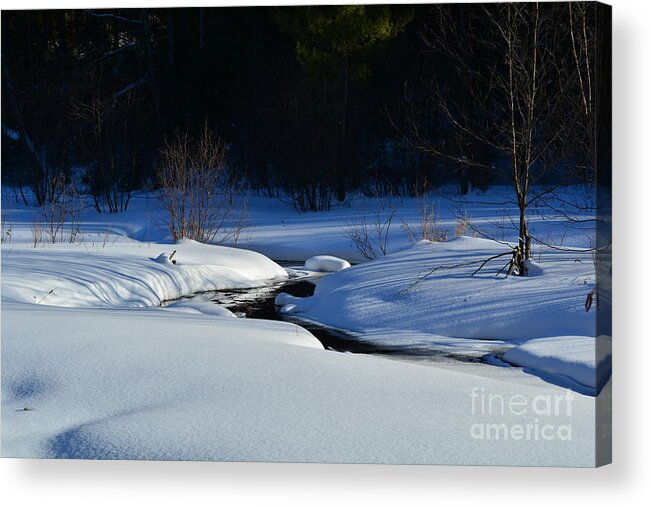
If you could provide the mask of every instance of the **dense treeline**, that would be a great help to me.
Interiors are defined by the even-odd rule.
[[[157,183],[153,177],[162,146],[179,133],[197,135],[206,125],[226,143],[230,180],[254,190],[291,199],[299,209],[324,210],[351,190],[413,195],[446,182],[458,183],[461,191],[508,179],[510,161],[491,136],[481,139],[460,120],[472,114],[475,124],[497,123],[500,102],[490,102],[494,108],[478,108],[509,69],[498,49],[500,18],[494,25],[472,4],[441,9],[435,6],[378,6],[2,11],[2,176],[4,184],[32,187],[39,204],[56,199],[63,179],[93,196],[97,210],[112,212],[127,208],[131,191]],[[564,133],[545,144],[545,155],[530,165],[542,174],[546,163],[562,170],[545,172],[547,180],[560,181],[560,173],[576,181],[592,181],[592,143],[594,68],[590,67],[594,23],[591,3],[577,8],[562,4],[541,4],[541,38],[534,43],[547,57],[547,89],[537,91],[563,115],[549,116],[531,128],[530,137],[549,139],[542,127]],[[494,75],[469,72],[473,58],[484,59]],[[479,79],[468,88],[468,74]],[[527,42],[530,34],[513,33]],[[495,10],[495,17],[511,15]]]

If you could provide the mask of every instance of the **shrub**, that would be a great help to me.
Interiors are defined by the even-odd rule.
[[[347,222],[344,228],[345,234],[350,238],[357,249],[366,259],[371,260],[387,254],[390,228],[395,215],[395,208],[391,203],[384,202],[374,210],[368,210],[359,214],[351,220]]]
[[[470,218],[467,214],[463,213],[464,214],[460,214],[456,217],[455,232],[455,236],[460,237],[466,235],[468,229],[471,228],[471,223]]]
[[[231,182],[226,165],[226,149],[223,141],[212,133],[206,126],[198,138],[192,140],[187,134],[178,134],[173,143],[167,143],[161,151],[162,159],[156,169],[156,179],[160,189],[158,195],[166,214],[166,226],[174,240],[186,238],[205,243],[232,241],[236,242],[244,226],[244,212],[236,213],[234,200],[235,196],[235,184]],[[235,225],[230,229],[226,229],[227,220],[235,219]]]
[[[83,201],[73,186],[67,183],[64,175],[60,173],[52,183],[52,198],[42,204],[38,216],[35,220],[32,230],[33,241],[35,246],[44,241],[51,243],[67,241],[72,244],[76,242],[80,234],[79,218],[83,207]]]
[[[421,197],[418,202],[419,227],[415,232],[407,223],[403,221],[403,226],[410,241],[415,242],[426,240],[434,242],[440,242],[447,241],[447,231],[441,229],[439,225],[439,221],[435,206],[428,201],[427,198]]]

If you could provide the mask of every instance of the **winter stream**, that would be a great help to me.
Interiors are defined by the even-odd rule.
[[[499,354],[499,348],[487,351],[486,349],[480,354],[470,346],[468,350],[456,352],[436,347],[388,346],[366,342],[362,339],[333,329],[302,321],[280,313],[274,301],[277,295],[284,292],[296,297],[307,297],[313,295],[318,279],[325,275],[307,276],[297,268],[295,263],[279,262],[290,274],[289,280],[266,286],[242,289],[231,289],[196,293],[182,298],[181,301],[211,302],[226,308],[241,318],[275,320],[291,322],[308,330],[319,340],[326,349],[343,353],[349,353],[379,355],[392,359],[419,363],[436,362],[460,362],[468,363],[493,362],[484,358],[484,354]]]

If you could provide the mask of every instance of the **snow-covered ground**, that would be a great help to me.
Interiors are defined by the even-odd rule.
[[[585,310],[585,299],[595,284],[594,267],[589,253],[563,252],[547,249],[543,253],[544,263],[536,264],[527,277],[494,276],[504,262],[498,258],[472,277],[482,260],[504,251],[504,246],[484,239],[462,237],[446,242],[422,242],[401,252],[330,275],[319,282],[313,297],[296,298],[281,294],[276,299],[282,313],[304,321],[321,324],[385,346],[481,353],[489,349],[506,349],[518,344],[517,350],[509,350],[502,359],[545,377],[554,376],[556,382],[592,394],[607,378],[597,379],[597,364],[610,361],[609,346],[596,355],[596,312]]]
[[[124,459],[189,459],[486,464],[568,465],[589,466],[594,462],[593,398],[570,393],[570,413],[539,415],[530,407],[524,414],[503,413],[497,401],[491,414],[481,412],[481,394],[504,397],[522,396],[529,401],[568,395],[564,391],[521,374],[505,375],[502,368],[488,378],[488,366],[456,370],[426,367],[365,356],[323,351],[310,335],[291,325],[276,322],[248,324],[246,320],[174,314],[160,310],[69,309],[9,303],[2,308],[3,369],[2,455]],[[550,425],[554,432],[549,442],[539,435],[528,440],[473,438],[470,432],[474,426],[479,433],[486,423],[542,427]],[[558,427],[571,425],[571,441],[563,440],[555,434]]]
[[[555,336],[529,340],[506,351],[502,359],[509,363],[524,367],[526,371],[531,371],[552,382],[564,384],[570,381],[573,388],[579,390],[588,386],[588,392],[593,392],[605,384],[609,379],[611,368],[611,336],[600,336],[596,339],[590,336]]]
[[[389,237],[391,256],[324,276],[311,299],[284,298],[285,314],[346,330],[364,340],[404,346],[435,346],[443,350],[490,352],[498,342],[511,349],[501,358],[526,369],[463,363],[410,364],[373,356],[327,352],[309,332],[291,323],[242,319],[212,304],[181,302],[162,308],[159,303],[198,291],[261,286],[284,279],[288,273],[269,258],[303,261],[316,255],[336,255],[353,262],[363,260],[343,231],[355,213],[364,213],[379,203],[359,198],[328,213],[298,213],[282,202],[256,197],[249,200],[249,224],[236,249],[187,242],[171,243],[162,229],[156,201],[147,195],[136,196],[129,211],[114,215],[84,213],[76,242],[33,245],[31,228],[38,214],[33,208],[24,209],[5,196],[3,206],[2,283],[2,452],[4,456],[434,463],[560,465],[592,466],[595,461],[594,398],[589,396],[592,365],[586,355],[591,350],[594,361],[594,312],[584,312],[585,297],[595,282],[589,254],[536,250],[535,277],[498,279],[492,266],[471,278],[466,268],[438,270],[413,287],[413,281],[436,265],[466,262],[505,247],[476,238],[461,238],[443,243],[409,243],[404,224],[418,228],[416,200],[395,201],[396,217]],[[531,229],[554,244],[585,247],[590,230],[564,229],[559,219],[534,220]],[[511,241],[514,233],[504,226],[503,210],[478,202],[463,206],[476,226]],[[459,203],[439,198],[440,224],[452,238]],[[536,399],[565,400],[565,411],[540,411]],[[576,336],[567,348],[537,339]],[[528,402],[527,410],[511,411],[510,401],[520,395]],[[574,393],[564,390],[561,376],[579,384]],[[500,190],[476,199],[496,200]],[[558,368],[573,361],[578,367]]]
[[[483,259],[505,251],[505,247],[484,239],[461,237],[446,242],[434,243],[425,241],[403,251],[341,271],[322,279],[317,286],[314,296],[284,308],[284,312],[314,320],[330,326],[391,341],[391,332],[398,330],[408,331],[420,336],[425,335],[496,340],[508,340],[570,334],[595,336],[595,312],[585,312],[584,304],[587,295],[594,286],[594,267],[588,254],[545,252],[544,274],[538,276],[516,277],[494,276],[505,263],[503,258],[497,259],[475,275],[471,276]],[[416,282],[434,268],[439,268],[418,283]]]
[[[45,303],[51,305],[72,307],[131,306],[135,307],[156,306],[167,300],[176,299],[193,292],[257,286],[287,278],[286,271],[263,255],[246,250],[220,246],[205,245],[184,239],[176,244],[162,246],[129,241],[121,241],[101,247],[101,251],[88,250],[86,244],[58,244],[40,248],[3,248],[3,270],[2,281],[3,301],[30,303]],[[175,251],[175,265],[167,259]]]
[[[373,222],[377,215],[386,218],[391,209],[395,209],[387,245],[389,253],[400,251],[412,245],[406,226],[417,232],[419,225],[419,205],[426,203],[435,209],[438,228],[454,239],[458,216],[463,215],[468,219],[472,227],[499,240],[512,241],[517,239],[517,232],[511,223],[518,218],[517,207],[513,202],[512,189],[498,186],[486,192],[475,191],[462,197],[454,193],[454,189],[443,189],[441,193],[433,193],[426,199],[403,197],[389,197],[371,198],[356,194],[343,204],[334,203],[329,212],[300,212],[281,200],[254,195],[243,197],[239,203],[245,210],[244,227],[236,246],[259,252],[274,260],[303,262],[310,257],[321,255],[337,256],[352,262],[366,261],[344,231],[347,225],[356,223],[362,216]],[[162,226],[165,222],[165,217],[155,196],[149,193],[136,193],[131,199],[128,211],[115,214],[97,213],[90,207],[83,215],[80,241],[90,250],[101,251],[105,244],[130,238],[134,244],[143,243],[169,242],[169,236]],[[529,224],[532,234],[544,242],[559,246],[583,248],[594,245],[594,216],[587,212],[576,214],[577,209],[568,205],[565,201],[587,206],[594,197],[591,192],[580,187],[571,187],[558,191],[559,200],[553,203],[558,212],[533,208],[529,211]],[[12,244],[31,242],[32,235],[30,229],[38,215],[34,208],[27,208],[7,189],[3,189],[2,209],[5,229],[12,228]],[[588,221],[569,224],[563,213],[571,214],[575,219]],[[239,222],[241,218],[237,213],[232,219]],[[466,234],[474,235],[473,229],[468,229]],[[540,252],[536,248],[534,252],[536,258]]]
[[[459,215],[467,217],[472,227],[499,240],[512,241],[518,238],[513,224],[518,218],[517,206],[513,202],[513,190],[508,187],[495,187],[486,192],[476,191],[462,198],[452,189],[443,189],[441,193],[432,193],[427,199],[403,197],[368,198],[360,195],[352,196],[347,202],[333,206],[331,211],[299,213],[288,205],[277,200],[254,196],[247,203],[249,226],[240,237],[240,246],[263,253],[275,260],[303,261],[312,256],[325,254],[344,258],[352,262],[366,261],[344,232],[347,225],[357,223],[363,216],[371,223],[379,216],[386,218],[391,209],[395,209],[388,241],[388,252],[400,251],[412,244],[405,223],[416,233],[419,227],[419,208],[426,203],[435,210],[438,228],[450,238],[454,238]],[[594,197],[591,192],[578,186],[558,191],[558,200],[552,203],[558,212],[532,207],[529,218],[531,233],[543,242],[559,246],[584,248],[592,245],[594,234],[594,217],[588,212],[577,213],[577,209],[566,203],[573,202],[586,207]],[[576,222],[570,225],[563,212],[586,222]],[[150,216],[157,214],[152,211],[150,201]],[[469,228],[465,234],[474,235]]]

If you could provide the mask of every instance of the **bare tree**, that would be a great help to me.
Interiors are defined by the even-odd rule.
[[[547,194],[546,190],[532,195],[531,188],[544,170],[556,161],[564,134],[561,96],[567,92],[558,55],[561,45],[557,28],[558,5],[531,3],[502,3],[461,9],[448,6],[436,6],[435,22],[422,35],[428,48],[444,55],[456,71],[454,82],[464,93],[453,90],[449,83],[445,88],[437,79],[431,85],[430,106],[435,113],[443,116],[456,132],[456,141],[443,145],[430,138],[415,114],[407,114],[407,129],[401,129],[418,151],[447,160],[461,168],[498,170],[474,158],[468,144],[485,146],[507,162],[514,196],[510,203],[517,205],[519,215],[516,224],[518,231],[518,243],[513,252],[514,271],[523,276],[527,273],[525,260],[532,257],[531,237],[528,225],[528,209]]]
[[[58,199],[59,181],[66,173],[65,167],[68,159],[63,140],[63,115],[59,114],[50,125],[43,126],[44,122],[39,115],[48,103],[60,104],[63,98],[49,87],[35,87],[33,100],[25,100],[26,91],[15,86],[10,63],[12,59],[8,58],[3,47],[2,60],[2,81],[6,91],[5,98],[15,122],[14,129],[4,123],[6,115],[3,110],[3,132],[12,131],[25,155],[27,181],[33,192],[37,205],[54,202]],[[23,194],[23,199],[27,204],[27,200]]]
[[[133,116],[133,107],[137,101],[132,87],[129,90],[117,93],[108,100],[103,100],[98,96],[92,96],[87,102],[77,99],[71,99],[70,115],[79,122],[79,136],[82,148],[88,162],[85,176],[97,211],[101,212],[105,209],[112,213],[124,211],[128,208],[131,197],[131,191],[134,186],[133,175],[136,171],[136,144],[133,131],[130,127],[130,121]]]
[[[583,173],[582,178],[586,181],[594,184],[595,180],[594,154],[595,127],[594,116],[595,108],[595,86],[593,74],[595,67],[595,29],[593,21],[594,13],[594,6],[589,3],[581,2],[567,2],[567,23],[569,30],[574,68],[575,86],[578,90],[579,100],[571,101],[577,111],[575,137],[584,159],[587,163],[588,167],[581,167]]]

